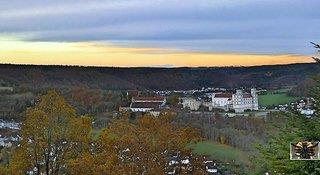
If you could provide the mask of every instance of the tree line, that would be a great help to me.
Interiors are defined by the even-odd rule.
[[[148,90],[169,90],[198,89],[204,87],[224,87],[229,88],[257,86],[267,88],[279,88],[293,85],[304,80],[309,75],[318,74],[320,68],[313,63],[307,64],[275,65],[265,66],[243,67],[227,67],[205,68],[117,68],[62,66],[52,66],[14,65],[0,64],[0,85],[24,87],[29,89],[32,92],[40,88],[45,88],[49,87],[59,89],[74,86],[86,86],[92,89],[125,90],[131,89]]]

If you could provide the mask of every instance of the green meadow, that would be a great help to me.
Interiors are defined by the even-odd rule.
[[[269,106],[274,105],[285,104],[293,102],[299,99],[299,97],[296,97],[288,96],[287,93],[288,90],[286,89],[283,89],[279,90],[266,93],[268,94],[263,95],[259,95],[259,105],[262,106]]]
[[[195,145],[193,145],[193,149],[196,154],[209,156],[213,159],[225,162],[234,162],[240,164],[248,165],[250,162],[248,157],[245,152],[227,145],[220,144],[215,142],[208,141],[204,141],[199,143],[198,143]]]

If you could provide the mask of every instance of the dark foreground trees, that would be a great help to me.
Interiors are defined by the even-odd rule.
[[[270,174],[295,174],[299,175],[320,174],[320,162],[318,161],[290,160],[290,142],[308,141],[315,142],[319,141],[320,135],[319,128],[320,124],[320,120],[318,116],[313,118],[307,118],[304,116],[289,114],[283,114],[279,116],[285,119],[285,122],[281,124],[277,123],[270,122],[268,129],[268,140],[266,144],[262,144],[258,146],[259,154],[257,154],[253,160],[256,175],[257,174],[263,174],[267,172]]]
[[[0,167],[0,174],[14,174],[14,175],[31,173],[36,174],[143,174],[163,174],[169,171],[175,171],[181,174],[203,174],[204,172],[201,159],[193,155],[188,145],[200,140],[199,134],[194,129],[187,127],[181,127],[171,124],[172,114],[166,113],[157,118],[149,116],[142,116],[133,122],[125,115],[119,119],[115,119],[108,127],[103,130],[97,140],[91,139],[91,121],[89,116],[76,116],[75,112],[72,107],[67,104],[63,98],[53,91],[49,91],[48,93],[42,96],[36,106],[26,111],[26,118],[21,127],[21,135],[22,139],[19,146],[13,152],[8,165],[4,165]],[[172,158],[186,161],[180,161],[169,164]]]
[[[285,122],[281,123],[277,122],[269,122],[269,126],[268,131],[269,135],[267,144],[258,146],[259,154],[252,160],[255,165],[255,173],[260,174],[268,172],[271,174],[282,174],[313,175],[320,174],[320,161],[290,160],[290,142],[306,141],[315,142],[320,141],[320,80],[318,77],[314,79],[315,85],[309,89],[309,94],[315,99],[316,103],[315,110],[316,108],[316,114],[314,117],[308,118],[302,115],[292,114],[283,114],[281,117],[285,119]],[[319,45],[313,43],[315,48],[319,50],[320,49]],[[313,58],[319,63],[319,58]]]

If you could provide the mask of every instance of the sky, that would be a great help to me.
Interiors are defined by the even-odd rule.
[[[320,42],[320,13],[318,0],[177,0],[89,0],[12,0],[8,1],[0,1],[0,62],[18,64],[45,64],[68,65],[101,66],[130,67],[177,67],[188,66],[192,67],[229,66],[244,66],[312,62],[311,56],[317,54],[309,42]]]

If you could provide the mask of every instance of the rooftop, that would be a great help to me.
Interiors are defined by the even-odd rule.
[[[151,101],[149,102],[155,101],[153,102],[164,101],[165,99],[165,97],[159,96],[156,96],[152,97],[133,97],[132,100],[135,101]]]
[[[162,103],[160,102],[134,102],[131,104],[131,108],[151,108],[155,109],[160,107],[161,104],[162,106]]]
[[[214,98],[232,98],[232,94],[230,93],[216,93],[218,94],[214,94]]]
[[[244,93],[243,96],[243,98],[252,98],[252,95],[249,93]]]

